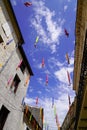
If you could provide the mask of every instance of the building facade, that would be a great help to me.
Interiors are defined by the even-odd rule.
[[[24,119],[23,117],[25,124],[26,122],[26,127],[27,125],[26,130],[43,130],[43,117],[44,111],[43,113],[43,109],[41,106],[40,108],[38,107],[28,106],[27,103],[24,107]]]
[[[73,88],[76,92],[76,113],[75,117],[76,117],[75,121],[75,125],[74,130],[87,130],[87,0],[77,0],[77,7],[76,22],[76,26],[75,37],[76,35],[75,44],[75,53],[74,70],[74,79]]]
[[[75,109],[76,105],[76,101],[75,99],[73,103],[72,103],[66,116],[61,127],[61,130],[74,130],[75,120]]]
[[[27,59],[24,51],[22,45],[24,42],[23,38],[21,33],[17,22],[11,5],[10,1],[2,0],[0,0],[0,130],[24,130],[23,116],[22,105],[23,98],[26,94],[27,88],[28,85],[30,80],[30,76],[34,74],[33,73]]]

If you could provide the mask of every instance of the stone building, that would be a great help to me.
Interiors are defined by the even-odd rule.
[[[75,110],[76,104],[76,100],[74,100],[74,101],[71,105],[68,112],[67,113],[67,114],[62,124],[61,129],[62,130],[74,130],[75,120]]]
[[[43,109],[41,106],[40,108],[38,107],[29,106],[26,104],[24,108],[24,118],[23,116],[24,122],[25,122],[27,126],[27,130],[43,130],[43,117],[44,111],[43,113]]]
[[[76,26],[75,37],[76,35],[75,42],[75,53],[74,70],[74,79],[73,88],[76,92],[76,114],[75,118],[76,117],[74,130],[87,130],[87,0],[77,0],[77,7],[76,22]]]
[[[29,85],[30,78],[33,74],[31,68],[27,59],[24,51],[22,45],[24,42],[23,38],[14,14],[11,4],[9,0],[0,0],[0,130],[24,130],[23,116],[22,105],[22,100],[23,98],[26,94],[28,83]]]

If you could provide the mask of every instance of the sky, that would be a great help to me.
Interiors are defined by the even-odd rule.
[[[27,7],[23,4],[27,1],[25,0],[11,0],[12,5],[19,25],[21,31],[24,39],[24,42],[23,47],[25,51],[26,55],[31,67],[34,74],[35,75],[31,77],[29,85],[27,89],[27,91],[25,101],[27,103],[30,105],[37,107],[43,107],[44,109],[44,123],[46,127],[48,126],[50,130],[57,130],[56,120],[55,117],[54,110],[56,107],[56,112],[60,124],[61,126],[67,113],[69,109],[69,105],[68,94],[70,97],[71,103],[72,103],[74,99],[75,93],[73,90],[73,79],[74,61],[74,57],[75,35],[75,31],[76,11],[76,7],[77,1],[75,0],[30,0],[31,4],[33,5]],[[69,59],[70,63],[69,65],[66,59],[66,54],[67,52]],[[68,81],[67,71],[68,71],[70,78],[70,82],[71,84],[69,86],[69,79]],[[64,32],[65,28],[69,34],[68,38]],[[36,98],[38,98],[38,102],[36,105]],[[44,66],[42,68],[42,62],[44,62]],[[36,42],[36,38],[38,38],[37,44]],[[46,78],[48,82],[46,85]],[[53,106],[52,108],[52,104],[53,102]]]

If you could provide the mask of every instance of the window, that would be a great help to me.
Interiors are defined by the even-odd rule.
[[[10,111],[3,105],[2,106],[0,112],[0,130],[3,130],[4,125],[6,121],[8,115]]]
[[[28,126],[26,129],[27,130],[29,130]]]
[[[1,36],[0,34],[0,43],[4,42],[3,41],[2,37]]]
[[[20,66],[21,71],[24,73],[25,69],[25,65],[23,61],[22,62]]]
[[[21,80],[20,79],[17,74],[16,74],[14,78],[10,88],[12,89],[13,88],[14,93],[16,93],[18,86]]]
[[[86,31],[85,42],[86,45],[87,43],[87,29]]]

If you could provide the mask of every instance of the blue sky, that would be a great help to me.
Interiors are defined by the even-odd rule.
[[[72,102],[74,98],[73,83],[73,78],[74,54],[75,36],[75,32],[76,10],[76,5],[77,1],[75,0],[52,0],[54,1],[46,0],[29,0],[32,4],[31,6],[27,7],[23,4],[27,0],[11,0],[17,19],[24,39],[25,43],[23,46],[24,49],[29,62],[33,71],[34,75],[31,79],[29,85],[26,96],[26,102],[30,105],[36,106],[36,102],[36,97],[38,97],[38,104],[37,106],[40,107],[40,106],[44,108],[44,122],[49,125],[49,129],[52,130],[57,130],[57,128],[54,113],[54,108],[52,108],[52,98],[54,98],[54,105],[56,108],[56,113],[57,113],[60,124],[61,125],[63,121],[68,110],[69,105],[68,100],[68,93],[70,96],[71,102]],[[68,82],[67,71],[69,72],[70,76],[71,85],[69,87]],[[36,49],[34,46],[35,41],[37,36],[39,36],[39,38]],[[68,64],[66,59],[65,56],[67,52],[70,60],[70,64]],[[69,33],[69,37],[66,36],[64,32],[64,28],[65,30],[66,28]],[[48,75],[48,85],[45,85],[46,79],[46,75]],[[42,65],[41,67],[43,57],[45,65],[42,69]]]

